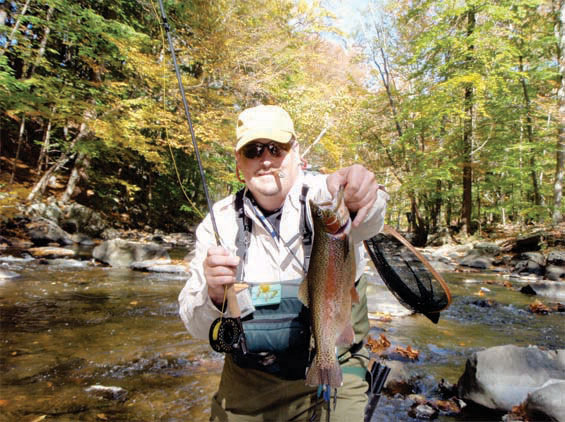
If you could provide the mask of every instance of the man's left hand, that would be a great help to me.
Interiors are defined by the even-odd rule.
[[[344,194],[344,198],[345,204],[351,213],[356,213],[353,223],[353,227],[357,227],[362,223],[378,197],[378,191],[381,187],[376,181],[374,174],[363,166],[356,164],[349,167],[343,168],[329,175],[327,179],[327,188],[334,197],[341,185],[345,185]]]

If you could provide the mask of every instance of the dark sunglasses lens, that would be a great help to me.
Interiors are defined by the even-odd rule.
[[[279,157],[281,154],[281,150],[279,146],[273,143],[269,143],[267,146],[271,155],[275,157]]]
[[[253,159],[261,156],[265,147],[266,146],[260,143],[253,143],[255,144],[250,144],[246,145],[243,149],[243,153],[245,157],[249,159]]]
[[[280,157],[283,151],[289,151],[292,145],[288,144],[278,144],[273,142],[267,143],[269,144],[255,143],[249,144],[243,147],[243,153],[246,158],[250,159],[254,159],[260,157],[263,153],[264,149],[267,148],[270,154],[274,157]]]

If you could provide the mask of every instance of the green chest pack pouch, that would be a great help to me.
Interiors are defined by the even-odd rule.
[[[248,351],[246,355],[237,352],[233,354],[234,362],[240,367],[256,369],[276,375],[281,378],[291,380],[304,378],[305,370],[309,363],[310,321],[309,311],[297,297],[302,279],[281,281],[267,285],[253,285],[252,296],[256,310],[242,320],[247,343]],[[244,212],[244,189],[236,193],[235,206],[237,215],[238,231],[236,238],[237,255],[242,259],[238,268],[237,279],[242,280],[246,251],[249,246],[252,229],[252,221]],[[303,238],[305,260],[304,267],[308,266],[312,242],[312,231],[307,223],[306,210],[306,196],[309,188],[304,184],[300,197],[301,206],[300,223],[300,231],[297,235]],[[295,241],[295,236],[288,244]]]

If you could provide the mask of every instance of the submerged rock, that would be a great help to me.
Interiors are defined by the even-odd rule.
[[[114,386],[93,385],[84,389],[88,393],[104,399],[122,401],[126,400],[127,396],[127,390],[120,387]]]

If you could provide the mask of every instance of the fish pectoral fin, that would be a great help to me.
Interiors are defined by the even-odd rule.
[[[360,303],[360,300],[359,295],[356,289],[355,285],[354,284],[351,288],[350,293],[351,291],[351,297],[352,303]]]
[[[341,346],[342,345],[350,345],[354,343],[355,338],[355,334],[353,328],[351,324],[348,324],[341,333],[336,340],[336,344]]]
[[[298,299],[306,306],[308,307],[309,305],[309,298],[308,285],[307,278],[305,278],[302,282],[299,287],[298,295]]]

